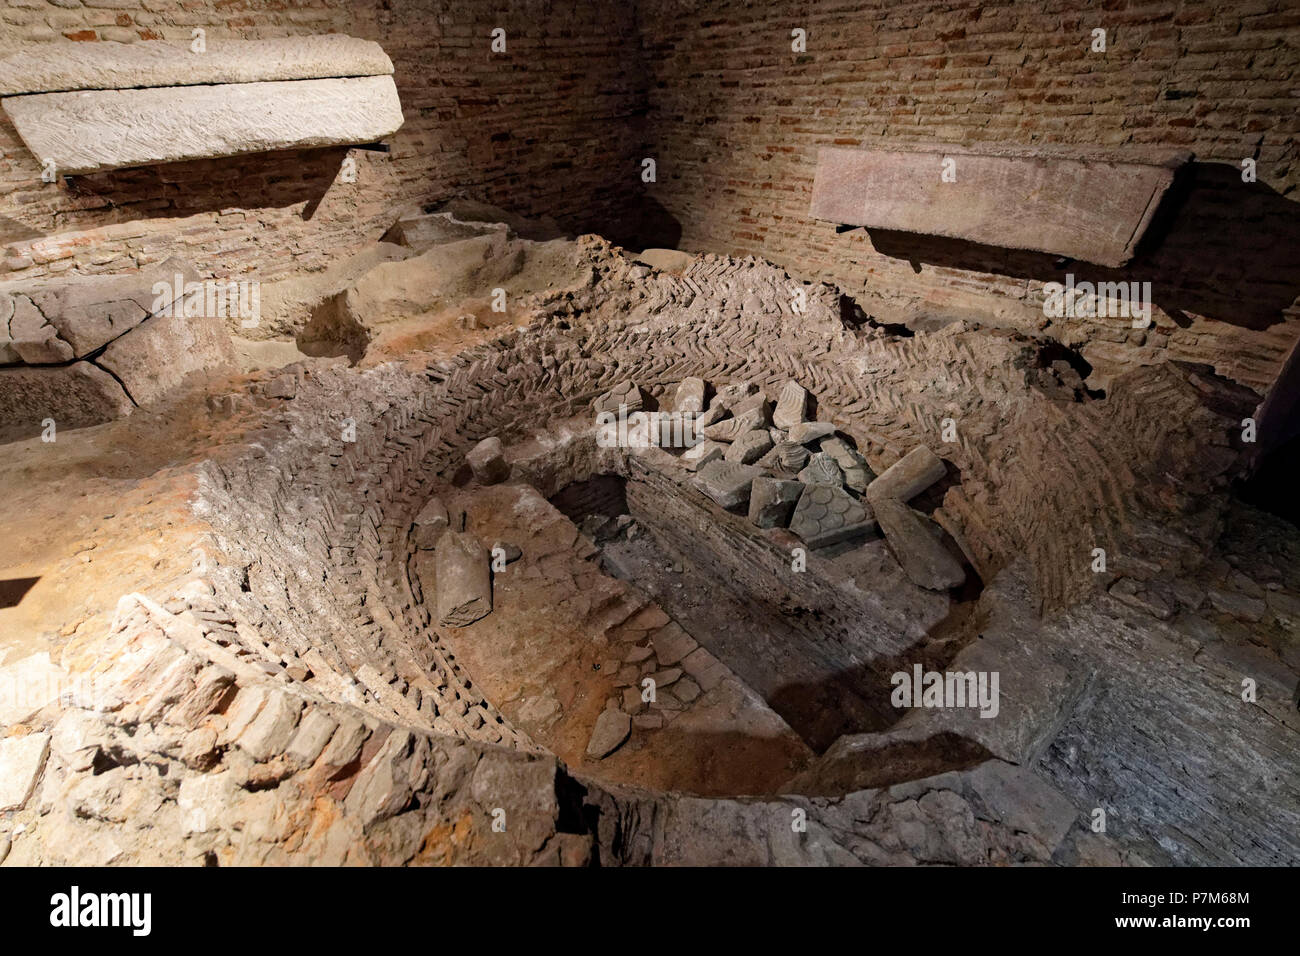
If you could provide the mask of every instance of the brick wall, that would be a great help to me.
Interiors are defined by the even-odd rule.
[[[650,84],[649,132],[657,157],[658,182],[647,188],[682,225],[682,248],[764,256],[802,274],[829,278],[857,294],[865,310],[887,321],[956,315],[1025,328],[1042,326],[1041,287],[1071,271],[1079,279],[1152,281],[1155,329],[1133,330],[1115,322],[1056,322],[1049,330],[1101,367],[1153,361],[1164,355],[1206,362],[1258,388],[1269,382],[1300,331],[1300,239],[1295,191],[1300,179],[1296,67],[1300,60],[1300,10],[1292,0],[1134,0],[1045,0],[778,2],[639,0],[638,22]],[[1158,244],[1121,272],[1074,263],[1062,269],[1052,257],[908,235],[837,231],[807,215],[818,146],[894,142],[1101,145],[1121,153],[1127,145],[1193,150],[1199,162],[1187,172],[1186,198]],[[1259,182],[1242,184],[1239,163],[1255,157]],[[1090,52],[1093,28],[1107,29],[1107,52]],[[806,30],[807,53],[792,52],[793,28]]]
[[[119,272],[181,252],[208,275],[253,274],[263,279],[312,269],[379,237],[402,205],[464,195],[524,214],[551,215],[573,231],[593,230],[611,222],[635,229],[639,155],[630,132],[645,110],[631,7],[577,2],[451,0],[0,0],[0,55],[26,43],[68,38],[86,42],[162,39],[188,42],[194,26],[206,29],[208,37],[256,38],[338,31],[379,41],[393,61],[406,124],[391,138],[392,154],[351,150],[360,170],[355,185],[337,177],[346,149],[295,151],[127,170],[43,184],[38,164],[0,114],[0,277],[17,278],[64,271]],[[507,53],[491,54],[489,34],[498,25],[507,31]]]

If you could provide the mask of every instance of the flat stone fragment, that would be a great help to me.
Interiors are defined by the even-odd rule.
[[[509,477],[510,467],[505,460],[502,444],[499,438],[493,436],[481,441],[467,454],[466,459],[471,468],[476,479],[481,483],[487,485],[499,483]]]
[[[943,545],[932,528],[933,522],[897,498],[884,498],[871,502],[876,519],[887,542],[909,579],[919,586],[932,590],[944,590],[960,586],[965,580],[965,573],[961,565]]]
[[[642,410],[645,405],[645,396],[641,389],[634,383],[629,381],[620,383],[597,399],[594,406],[597,412],[604,412],[617,413],[622,407],[628,413]]]
[[[946,467],[943,461],[926,446],[919,446],[908,453],[869,484],[866,495],[873,502],[891,497],[906,502],[932,485],[946,474]]]
[[[773,423],[779,428],[788,429],[795,425],[806,422],[809,397],[807,390],[794,381],[789,381],[783,387],[779,397],[773,417]]]
[[[0,739],[0,812],[21,809],[33,792],[49,751],[50,735],[46,733],[38,733]]]
[[[652,635],[654,654],[661,665],[667,666],[677,663],[697,648],[697,642],[682,628],[675,622],[671,622]]]
[[[413,539],[418,548],[430,550],[435,547],[438,539],[449,526],[449,515],[446,507],[440,497],[432,497],[423,507],[414,520],[415,527]]]
[[[675,396],[674,410],[680,412],[702,412],[704,408],[705,391],[706,387],[703,379],[696,377],[688,377],[678,384]]]
[[[698,443],[689,448],[682,454],[681,459],[689,470],[697,470],[712,461],[719,460],[723,458],[728,446],[716,441],[706,440]]]
[[[799,537],[812,549],[825,547],[865,533],[873,527],[874,521],[864,505],[841,488],[830,485],[807,485],[799,500],[790,523],[790,530]]]
[[[721,407],[714,403],[709,409],[698,414],[694,420],[694,424],[697,431],[701,430],[726,418],[729,413],[728,410]]]
[[[702,429],[702,433],[705,437],[716,441],[731,442],[738,438],[742,435],[765,426],[765,413],[763,408],[751,408],[737,417],[729,418],[707,426]]]
[[[596,759],[602,759],[617,750],[627,739],[631,730],[631,717],[623,711],[614,709],[605,709],[597,719],[586,750],[587,755]]]
[[[59,175],[86,174],[110,169],[296,148],[312,148],[374,142],[393,134],[404,123],[399,98],[391,75],[342,78],[46,93],[9,97],[0,102],[26,145],[42,164],[52,162]]]
[[[760,528],[784,527],[788,524],[795,507],[806,487],[802,482],[765,477],[755,478],[752,484],[749,511],[749,520]]]
[[[717,408],[727,411],[731,411],[735,405],[745,398],[757,393],[758,389],[754,383],[746,381],[741,383],[723,386],[717,389],[710,408]]]
[[[793,424],[788,430],[788,440],[797,444],[806,444],[833,435],[836,429],[833,423],[827,422],[807,422]]]
[[[483,617],[492,610],[492,588],[489,556],[473,535],[463,532],[447,531],[438,541],[436,552],[436,577],[438,621],[443,626],[465,626]]]
[[[0,59],[0,95],[98,89],[121,89],[382,75],[394,73],[391,60],[375,42],[338,34],[326,34],[257,40],[207,39],[204,54],[193,53],[188,43],[153,41],[114,43],[51,42],[33,45]]]
[[[806,467],[799,472],[798,479],[805,484],[839,486],[843,485],[843,474],[837,463],[829,454],[819,452],[812,455]]]
[[[773,446],[770,435],[765,430],[752,430],[736,439],[729,447],[724,457],[726,461],[746,465],[751,464],[764,456]]]
[[[702,491],[723,508],[736,508],[747,503],[750,497],[752,481],[762,476],[762,470],[753,466],[721,461],[714,461],[701,468],[693,483]]]
[[[946,146],[941,149],[855,149],[824,147],[819,152],[811,203],[812,218],[867,227],[949,237],[996,246],[1040,251],[1112,267],[1128,263],[1177,171],[1192,155],[1186,152],[1119,156],[1081,155],[1079,150]],[[939,172],[947,161],[953,162],[957,183],[945,182]]]

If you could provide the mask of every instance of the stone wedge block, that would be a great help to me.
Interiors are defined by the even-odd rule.
[[[871,502],[875,518],[887,542],[909,579],[919,586],[932,590],[944,590],[959,586],[965,582],[965,573],[961,565],[946,549],[931,530],[932,521],[897,499],[889,498]]]
[[[136,89],[46,93],[6,98],[1,102],[24,142],[42,163],[52,161],[60,175],[84,174],[110,169],[296,148],[336,146],[376,141],[395,132],[404,122],[397,91],[391,76],[359,77]]]
[[[852,149],[828,147],[820,149],[810,212],[817,219],[872,228],[950,237],[989,245],[1046,252],[1112,267],[1122,266],[1131,259],[1178,167],[1190,159],[1190,153],[1128,156],[1124,160],[1052,150],[964,150],[960,148],[892,149]],[[945,182],[941,175],[949,158],[956,180]]]
[[[918,446],[908,453],[878,476],[867,486],[866,497],[873,502],[889,499],[909,500],[931,486],[946,474],[946,464],[926,446]]]

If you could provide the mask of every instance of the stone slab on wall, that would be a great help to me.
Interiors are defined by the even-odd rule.
[[[26,144],[43,163],[51,162],[61,175],[82,174],[119,168],[305,147],[324,147],[376,141],[394,133],[404,122],[396,88],[390,76],[358,77],[116,90],[95,90],[36,94],[4,98],[3,107]]]
[[[0,95],[71,91],[253,82],[393,74],[393,64],[378,43],[339,34],[242,41],[216,39],[204,45],[204,53],[195,52],[190,45],[153,41],[126,44],[117,42],[88,44],[68,41],[30,46],[0,59]]]
[[[853,149],[830,147],[820,149],[811,202],[812,217],[839,223],[950,237],[989,245],[1043,251],[1116,268],[1130,261],[1178,167],[1192,157],[1184,152],[1157,164],[1077,158],[1061,151],[973,151],[961,149]]]

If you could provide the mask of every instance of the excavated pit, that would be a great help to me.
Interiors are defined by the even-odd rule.
[[[587,239],[553,248],[577,284],[533,296],[498,327],[442,326],[460,307],[423,319],[439,350],[377,363],[373,342],[357,368],[319,358],[209,397],[206,409],[233,417],[173,489],[194,527],[176,553],[195,555],[192,571],[151,595],[127,594],[107,635],[76,661],[111,679],[123,707],[99,713],[70,708],[56,736],[49,791],[79,793],[89,780],[159,802],[164,818],[205,806],[219,823],[198,829],[188,815],[127,844],[120,858],[276,862],[947,862],[1278,862],[1294,857],[1300,784],[1287,761],[1296,657],[1288,631],[1300,589],[1293,538],[1224,495],[1248,398],[1205,368],[1166,363],[1081,389],[1089,370],[1044,342],[953,323],[904,335],[847,317],[836,289],[811,285],[806,313],[786,310],[790,277],[766,263],[700,256],[660,272]],[[758,526],[702,491],[678,452],[601,446],[592,412],[635,382],[650,407],[668,408],[687,377],[719,388],[745,382],[772,395],[797,381],[878,476],[922,448],[945,463],[910,504],[965,574],[964,588],[920,588],[878,531],[807,551],[804,571],[793,570],[793,531]],[[435,498],[483,544],[517,556],[491,572],[491,611],[461,626],[439,623],[438,547],[418,522]],[[1001,674],[1002,700],[996,720],[964,708],[894,707],[890,677],[913,669]],[[66,799],[31,817],[16,859],[69,859],[69,840],[103,854],[124,834]],[[507,474],[483,481],[466,459],[488,437],[500,438]],[[1107,801],[1127,826],[1103,838],[1087,830],[1087,810]],[[291,816],[253,842],[239,835],[272,802]],[[794,809],[806,811],[817,840],[788,842]],[[1243,672],[1259,680],[1259,706],[1236,706]],[[87,768],[63,741],[104,740]],[[506,840],[483,824],[500,807],[512,820]],[[614,710],[627,719],[622,737],[596,732]],[[1258,776],[1272,773],[1271,791],[1235,784]],[[1241,810],[1228,819],[1207,809],[1232,799]],[[1105,575],[1090,567],[1096,547],[1110,556]],[[1170,745],[1149,748],[1156,727]]]
[[[745,520],[696,497],[681,497],[677,488],[648,469],[634,469],[632,478],[606,474],[570,485],[550,499],[564,514],[589,533],[600,549],[600,564],[607,573],[640,586],[688,633],[745,681],[819,755],[844,734],[884,731],[903,715],[889,705],[890,676],[899,670],[902,657],[939,669],[976,635],[970,628],[981,585],[973,575],[952,601],[908,584],[878,531],[819,550],[816,561],[830,564],[861,588],[879,590],[868,595],[855,589],[837,590],[833,597],[804,586],[790,569],[792,542],[770,543],[745,529]],[[924,637],[902,654],[885,655],[871,642],[872,622],[896,622],[904,616],[931,622]]]

